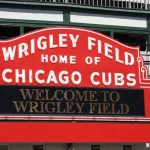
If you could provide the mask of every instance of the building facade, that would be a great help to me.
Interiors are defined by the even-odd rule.
[[[45,36],[47,28],[60,28],[57,33],[70,33],[71,28],[79,28],[75,31],[80,32],[78,29],[82,29],[86,31],[85,35],[82,33],[85,38],[87,32],[94,32],[93,36],[100,33],[107,37],[106,39],[113,39],[115,43],[120,42],[126,45],[133,47],[139,46],[140,54],[144,60],[144,64],[147,68],[147,75],[150,76],[150,4],[149,0],[0,0],[0,49],[3,42],[6,41],[12,41],[13,46],[17,45],[15,38],[28,35],[32,35],[31,39],[37,36],[31,33],[41,31],[43,31]],[[21,114],[17,115],[11,114],[11,107],[8,107],[8,114],[1,111],[4,106],[3,88],[8,94],[12,95],[13,89],[3,87],[4,83],[0,82],[2,87],[0,88],[2,98],[0,114],[0,150],[80,150],[146,150],[150,149],[150,101],[150,88],[139,86],[133,88],[143,90],[143,103],[144,107],[142,116],[141,113],[142,104],[136,102],[131,107],[138,106],[138,108],[134,110],[137,117],[134,113],[128,116],[97,116],[95,117],[86,115],[77,117],[72,115],[70,116],[65,114],[62,118],[57,113],[56,116],[51,115],[27,114]],[[26,62],[29,66],[35,63],[35,66],[39,69],[35,59]],[[138,99],[138,93],[129,99],[129,101]],[[1,72],[5,66],[5,64],[8,70],[7,64],[1,63]],[[22,54],[27,55],[26,51],[22,47]],[[22,40],[22,42],[26,42],[27,38]],[[111,64],[107,63],[107,67],[111,66]],[[126,88],[131,92],[132,88]],[[19,84],[19,86],[24,86],[24,84]],[[85,44],[83,41],[80,46]],[[124,51],[123,47],[119,48]],[[111,52],[107,48],[107,52]],[[102,88],[110,88],[105,86]],[[110,68],[111,72],[114,69]],[[79,55],[80,51],[76,54]],[[14,63],[11,67],[13,68]],[[64,32],[62,32],[64,27]]]

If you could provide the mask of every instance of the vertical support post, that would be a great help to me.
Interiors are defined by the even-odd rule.
[[[110,37],[113,38],[114,38],[114,31],[111,30],[110,33]]]
[[[68,10],[64,10],[63,13],[63,20],[64,24],[68,24],[69,26],[70,20],[70,12]]]
[[[150,51],[150,35],[148,35],[147,38],[147,51]]]
[[[20,25],[20,35],[23,34],[24,34],[24,26],[22,25]]]

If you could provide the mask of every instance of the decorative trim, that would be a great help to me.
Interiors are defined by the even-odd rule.
[[[148,70],[146,66],[144,66],[144,59],[142,57],[138,57],[137,59],[139,68],[139,76],[140,86],[143,88],[150,88],[150,78],[148,76]]]
[[[83,117],[79,116],[20,116],[22,115],[18,116],[12,115],[11,116],[5,115],[1,116],[0,117],[1,122],[3,120],[7,121],[8,120],[13,120],[18,121],[16,120],[23,121],[31,121],[35,120],[40,121],[38,120],[49,121],[89,121],[98,122],[102,121],[106,122],[110,121],[108,122],[129,122],[127,121],[134,122],[150,122],[150,118],[140,117],[91,117],[87,116]]]

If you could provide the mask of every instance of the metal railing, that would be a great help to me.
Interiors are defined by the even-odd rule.
[[[89,6],[106,7],[120,8],[133,9],[142,9],[149,10],[150,8],[150,0],[21,0],[20,1],[22,1],[29,2],[33,2],[50,3],[58,3],[71,4],[78,5]],[[15,0],[10,0],[11,1],[15,1]],[[19,1],[19,0],[16,0],[17,1]]]

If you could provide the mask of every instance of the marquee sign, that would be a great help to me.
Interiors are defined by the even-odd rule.
[[[8,40],[0,41],[0,50],[1,48],[0,57],[0,81],[1,95],[5,101],[3,106],[1,106],[0,113],[10,113],[29,114],[30,110],[39,107],[42,102],[43,108],[46,103],[45,96],[43,100],[36,100],[37,97],[33,93],[39,88],[45,91],[46,89],[52,92],[56,91],[59,87],[59,97],[65,89],[66,88],[71,90],[76,93],[75,87],[79,92],[81,97],[84,97],[84,91],[95,91],[94,95],[98,98],[94,105],[89,101],[84,103],[83,113],[79,113],[79,108],[81,108],[82,104],[74,106],[77,108],[72,109],[72,104],[76,105],[76,97],[69,105],[64,96],[61,105],[65,105],[66,108],[75,112],[74,114],[79,114],[90,115],[91,109],[97,109],[99,103],[105,103],[103,109],[108,109],[106,113],[101,113],[101,115],[109,115],[108,112],[120,112],[116,115],[135,115],[144,116],[144,102],[143,98],[144,96],[142,88],[150,87],[150,79],[148,79],[147,69],[143,63],[143,59],[140,55],[139,47],[132,47],[125,45],[102,34],[92,31],[80,28],[66,27],[57,27],[53,28],[48,28],[42,29]],[[109,95],[113,91],[119,94],[118,102],[112,102],[109,97],[108,107],[105,100],[100,96],[102,91],[108,91]],[[33,99],[23,99],[20,94],[20,86],[23,86],[23,90],[27,92],[26,88],[30,94],[33,95]],[[28,105],[26,111],[17,111],[19,106],[20,105],[34,102],[34,104],[29,109]],[[58,105],[59,102],[55,98],[52,105]],[[127,114],[120,113],[126,111],[128,107],[130,110]],[[6,91],[12,96],[10,98],[9,95],[3,96]],[[100,115],[97,110],[92,115]],[[41,97],[42,93],[38,91],[37,96]],[[8,103],[11,108],[13,109],[7,109]],[[133,96],[135,104],[137,105],[133,106]],[[64,108],[59,107],[60,111]],[[13,96],[18,96],[18,99],[17,99]],[[84,90],[83,88],[89,88]],[[117,106],[115,110],[115,105]],[[34,112],[36,114],[40,113]],[[81,101],[85,98],[81,99]]]
[[[139,53],[139,47],[130,47],[116,41],[108,37],[96,32],[83,29],[75,28],[63,27],[53,28],[42,29],[10,40],[0,41],[0,50],[1,48],[0,58],[1,64],[0,62],[1,73],[0,84],[15,85],[31,85],[54,86],[69,86],[92,87],[127,88],[139,88],[142,86],[150,86],[150,79],[147,78],[147,69],[143,65],[143,60]]]
[[[78,115],[82,116],[85,115],[92,116],[90,115],[105,116],[144,116],[144,109],[143,90],[139,89],[125,89],[91,88],[77,88],[69,87],[65,88],[59,87],[41,87],[37,86],[37,87],[12,86],[0,86],[1,98],[4,100],[2,105],[0,105],[0,114],[26,114],[30,115],[34,114],[55,115]],[[136,101],[136,106],[133,98],[133,96]]]

